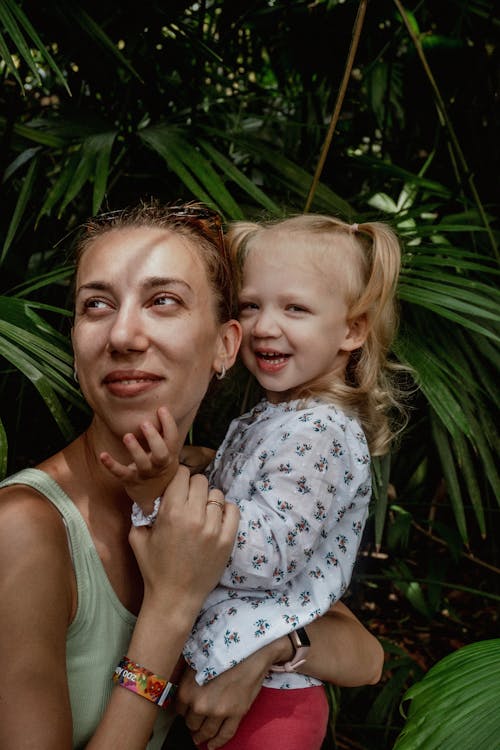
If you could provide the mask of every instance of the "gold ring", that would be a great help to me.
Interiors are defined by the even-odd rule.
[[[224,508],[225,502],[223,501],[213,499],[209,499],[207,502],[207,506],[211,504],[217,505],[223,512]]]

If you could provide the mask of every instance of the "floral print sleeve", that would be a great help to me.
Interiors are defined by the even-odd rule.
[[[319,617],[343,594],[349,583],[366,516],[370,493],[370,461],[365,438],[358,422],[333,405],[315,402],[302,409],[297,403],[273,404],[262,402],[249,414],[233,423],[212,467],[209,481],[226,493],[226,499],[239,505],[241,516],[237,537],[230,560],[219,585],[208,598],[184,652],[200,683],[210,679],[276,638]]]

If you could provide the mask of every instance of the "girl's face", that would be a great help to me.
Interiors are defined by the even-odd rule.
[[[213,296],[202,260],[188,240],[159,228],[141,227],[116,229],[104,234],[91,243],[84,252],[77,272],[75,322],[72,336],[79,382],[86,399],[94,412],[94,427],[121,439],[125,431],[140,434],[139,426],[146,418],[157,423],[156,412],[161,405],[167,405],[176,421],[182,439],[189,428],[213,374],[233,364],[239,342],[239,326],[234,320],[221,325],[217,323]]]
[[[300,387],[323,376],[333,375],[343,379],[350,352],[362,345],[364,338],[364,320],[349,321],[347,304],[342,289],[342,276],[337,266],[343,255],[341,244],[344,240],[339,236],[340,250],[334,254],[315,250],[302,243],[295,243],[289,235],[275,233],[271,238],[254,242],[257,246],[250,249],[244,264],[242,286],[239,298],[240,313],[239,317],[243,332],[241,354],[246,367],[255,375],[271,403],[293,399]]]

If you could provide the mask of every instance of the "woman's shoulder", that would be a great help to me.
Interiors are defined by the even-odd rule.
[[[41,553],[47,546],[55,549],[59,547],[62,553],[67,552],[67,539],[66,530],[62,516],[56,506],[48,497],[59,487],[47,472],[36,469],[26,469],[6,478],[0,486],[0,546],[10,547],[17,544],[24,554],[34,546],[33,555],[38,549]]]
[[[54,505],[34,487],[19,483],[0,488],[0,546],[13,546],[18,545],[18,550],[23,550],[23,555],[31,545],[45,545],[50,543],[67,545],[65,526],[60,514]]]

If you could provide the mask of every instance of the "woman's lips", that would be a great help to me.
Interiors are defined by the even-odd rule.
[[[103,379],[103,384],[112,395],[123,398],[138,396],[154,387],[164,379],[159,376],[149,372],[134,370],[114,371],[107,374]]]

